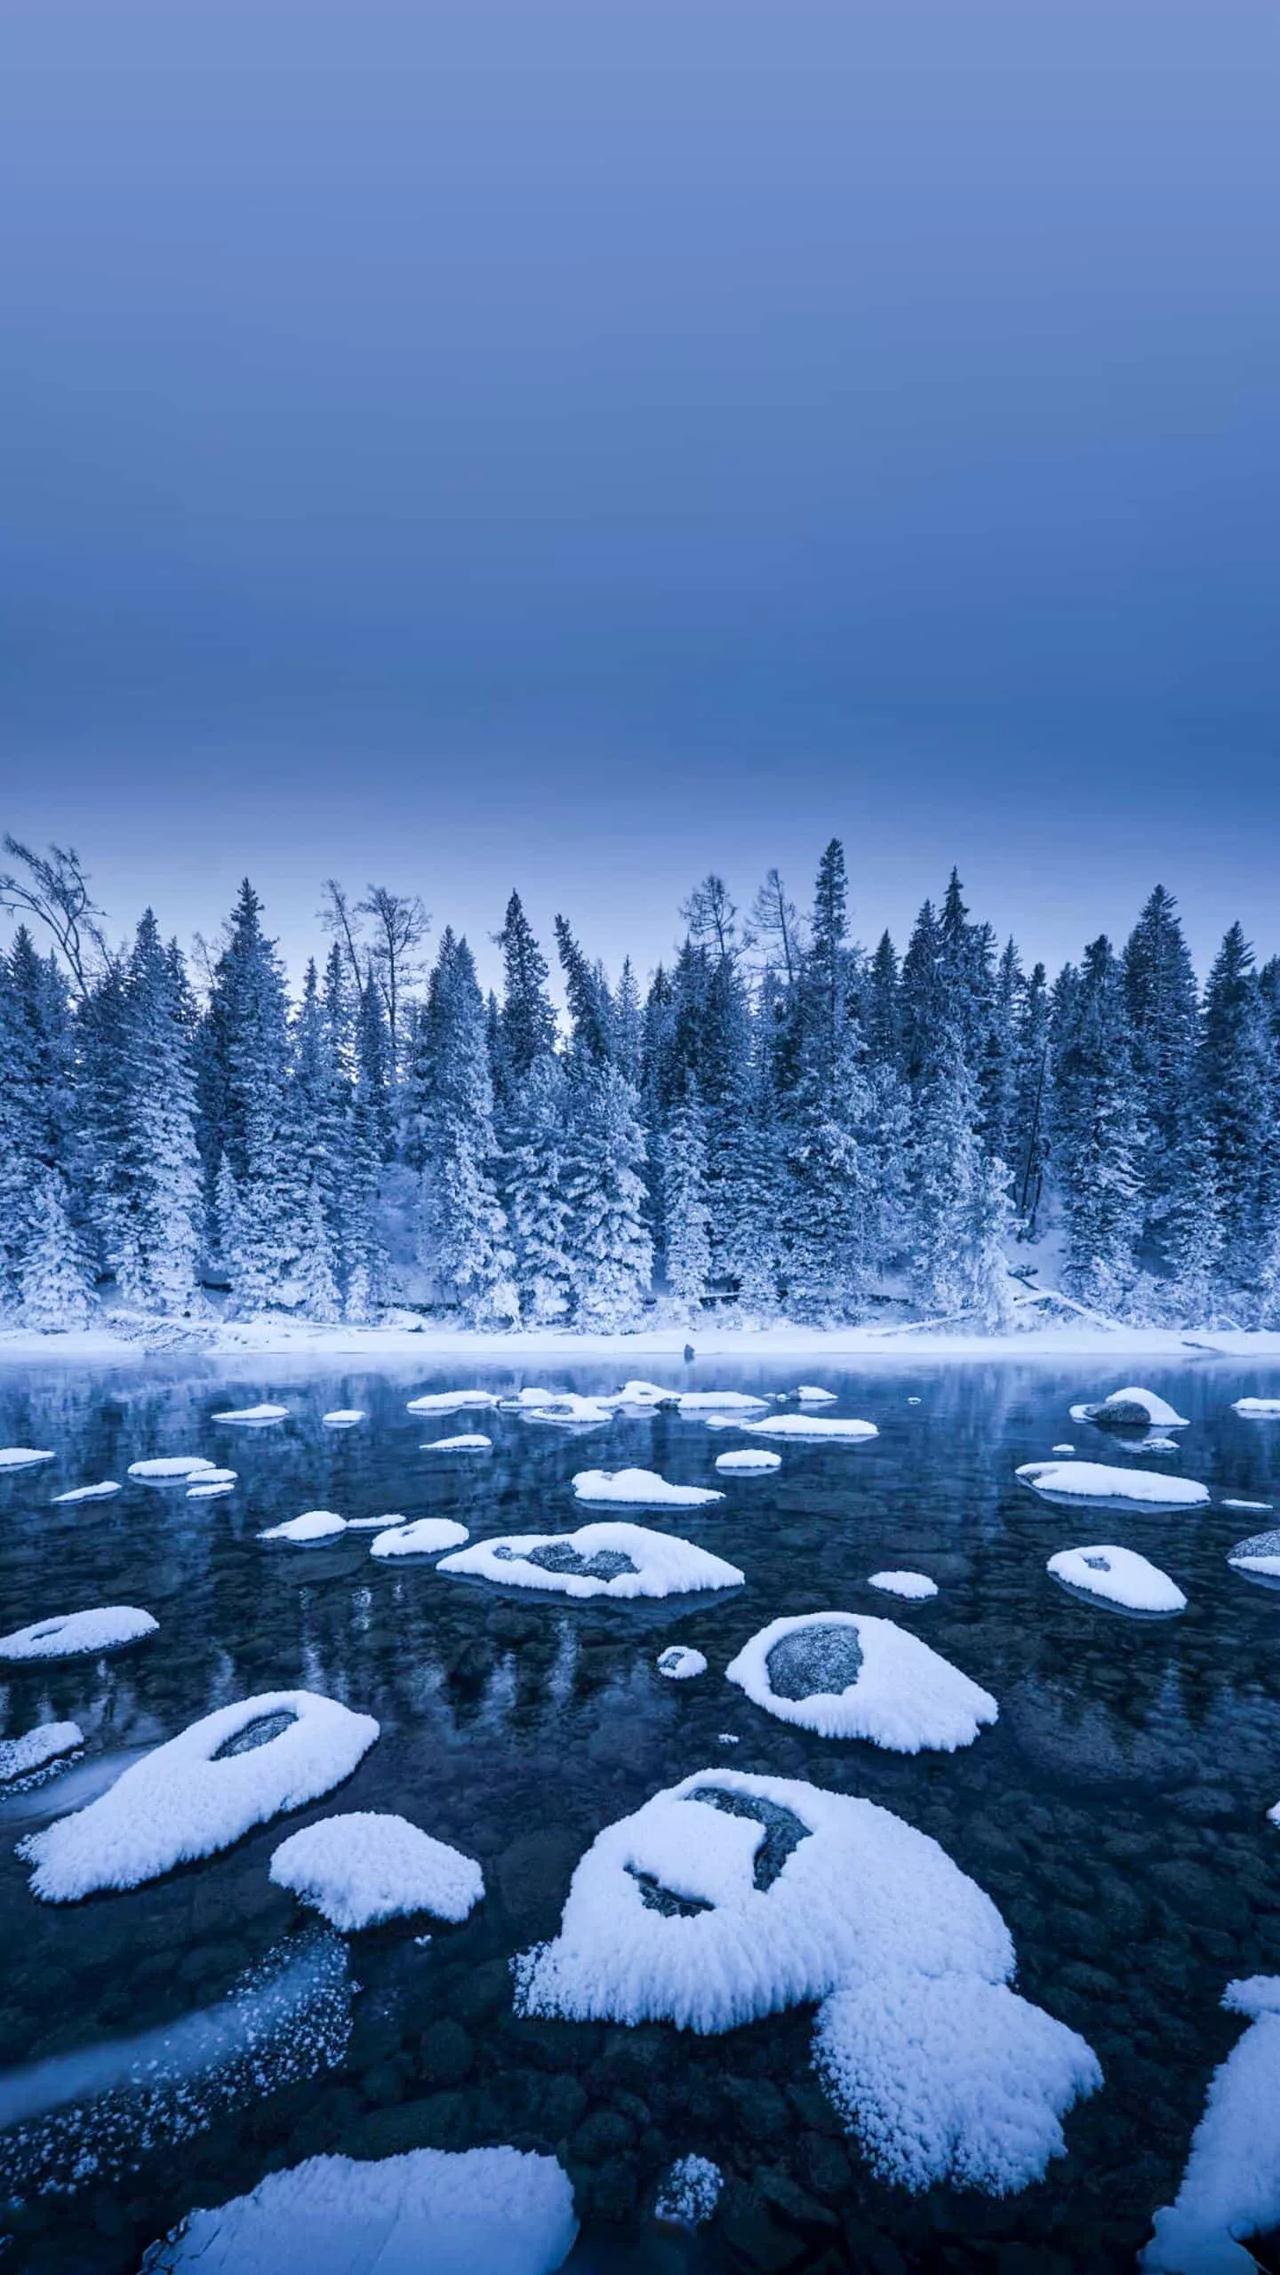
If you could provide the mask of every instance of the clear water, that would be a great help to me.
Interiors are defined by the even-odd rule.
[[[192,2204],[214,2204],[304,2155],[507,2141],[560,2153],[575,2179],[584,2222],[577,2271],[741,2269],[1126,2269],[1176,2183],[1210,2074],[1240,2033],[1217,2003],[1229,1977],[1280,1969],[1280,1837],[1264,1816],[1280,1795],[1280,1594],[1231,1573],[1224,1550],[1273,1519],[1230,1512],[1125,1516],[1048,1508],[1014,1483],[1013,1468],[1069,1438],[1081,1454],[1124,1461],[1066,1407],[1114,1386],[1105,1369],[1039,1363],[820,1374],[881,1436],[865,1446],[784,1448],[780,1472],[729,1480],[723,1509],[652,1516],[744,1567],[742,1592],[599,1607],[443,1578],[428,1563],[374,1564],[366,1532],[312,1550],[264,1549],[255,1532],[313,1506],[350,1516],[456,1514],[478,1533],[571,1526],[573,1470],[641,1462],[678,1481],[705,1482],[734,1435],[661,1414],[574,1439],[506,1417],[414,1419],[405,1400],[450,1377],[236,1371],[8,1372],[0,1378],[0,1442],[55,1446],[58,1464],[0,1481],[0,1630],[70,1607],[133,1601],[160,1618],[157,1638],[117,1657],[10,1676],[0,1695],[9,1732],[55,1716],[82,1723],[86,1756],[39,1787],[1,1799],[0,2189],[18,2195],[8,2265],[93,2275],[125,2271]],[[1015,1934],[1024,1992],[1085,2034],[1102,2058],[1105,2089],[1067,2120],[1069,2152],[1039,2185],[1003,2203],[948,2189],[913,2198],[873,2183],[813,2082],[803,2011],[716,2039],[515,2019],[506,1961],[556,1925],[572,1865],[599,1829],[678,1777],[729,1762],[871,1796],[935,1837],[996,1900]],[[378,1715],[384,1734],[342,1792],[154,1885],[62,1910],[34,1902],[12,1844],[36,1823],[89,1799],[136,1753],[232,1698],[299,1684]],[[747,1635],[772,1616],[837,1606],[899,1617],[998,1696],[1000,1723],[960,1755],[906,1758],[806,1735],[759,1713],[718,1672]],[[298,1821],[352,1806],[397,1809],[482,1861],[489,1893],[468,1924],[327,1940],[265,1876],[270,1851]],[[1237,1420],[1231,1398],[1280,1392],[1280,1374],[1210,1362],[1147,1376],[1191,1421],[1168,1465],[1226,1495],[1280,1503],[1280,1429]],[[1173,1574],[1191,1599],[1182,1619],[1141,1622],[1071,1597],[1045,1575],[1049,1553],[1096,1539],[1124,1539]],[[209,1502],[130,1484],[115,1502],[51,1509],[53,1493],[179,1451],[209,1454],[240,1471],[235,1494]],[[664,2167],[689,2150],[717,2159],[730,2179],[717,2225],[691,2240],[654,2227],[649,2210]],[[923,1568],[941,1584],[934,1603],[900,1607],[862,1584],[883,1565]],[[663,1380],[775,1390],[796,1373],[706,1363]],[[432,1459],[421,1441],[478,1425],[496,1438],[493,1459]],[[491,1388],[554,1380],[584,1392],[616,1385],[614,1369],[489,1373]],[[214,1425],[215,1409],[281,1398],[292,1419],[260,1433]],[[709,1675],[673,1685],[653,1665],[672,1640],[706,1651]],[[325,1409],[367,1407],[363,1428],[323,1430]]]

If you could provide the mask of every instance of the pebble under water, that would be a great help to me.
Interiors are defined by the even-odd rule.
[[[11,2239],[0,2263],[41,2275],[134,2275],[146,2248],[194,2205],[212,2205],[321,2150],[363,2157],[502,2142],[558,2154],[573,2179],[583,2231],[568,2266],[582,2275],[706,2275],[736,2269],[1061,2275],[1128,2269],[1177,2184],[1210,2077],[1241,2033],[1219,2002],[1228,1979],[1280,1971],[1280,1834],[1264,1814],[1280,1797],[1280,1591],[1229,1569],[1225,1553],[1260,1522],[1221,1500],[1280,1502],[1280,1428],[1238,1418],[1232,1398],[1280,1393],[1280,1371],[1212,1360],[1138,1369],[1191,1423],[1150,1466],[1209,1483],[1213,1507],[1171,1515],[1053,1507],[1018,1485],[1013,1471],[1068,1436],[1083,1460],[1145,1461],[1067,1410],[1115,1387],[1098,1361],[836,1367],[808,1357],[799,1369],[881,1430],[867,1444],[787,1444],[775,1473],[715,1474],[735,1435],[664,1411],[578,1435],[486,1413],[492,1460],[427,1455],[408,1398],[464,1382],[616,1389],[618,1369],[525,1366],[467,1374],[291,1370],[287,1362],[6,1371],[0,1378],[0,1442],[57,1449],[56,1463],[0,1479],[0,1631],[91,1604],[138,1604],[159,1618],[158,1635],[114,1656],[0,1672],[0,1734],[71,1719],[85,1730],[84,1754],[0,1798],[0,2184]],[[731,1766],[867,1796],[934,1837],[1001,1908],[1019,1952],[1018,1989],[1086,2037],[1103,2063],[1104,2087],[1065,2119],[1068,2154],[1022,2195],[1000,2200],[941,2186],[916,2197],[875,2182],[824,2096],[810,2062],[811,2009],[718,2036],[516,2017],[509,1960],[556,1929],[573,1865],[598,1832],[680,1778]],[[377,1716],[383,1733],[344,1787],[212,1857],[137,1889],[65,1907],[36,1902],[14,1848],[24,1834],[95,1797],[137,1755],[217,1706],[300,1686]],[[434,1559],[374,1561],[367,1529],[307,1549],[258,1542],[258,1531],[308,1510],[459,1518],[476,1537],[575,1529],[574,1471],[629,1464],[727,1492],[712,1508],[627,1512],[740,1565],[744,1588],[653,1602],[578,1601],[439,1574]],[[996,1696],[1001,1718],[961,1753],[902,1756],[779,1723],[722,1678],[728,1659],[769,1619],[830,1608],[892,1616]],[[267,1879],[268,1857],[286,1834],[335,1810],[393,1809],[480,1861],[488,1893],[461,1927],[418,1919],[345,1940]],[[1066,1592],[1044,1570],[1054,1551],[1101,1540],[1138,1548],[1187,1592],[1185,1615],[1144,1622]],[[654,2221],[657,2188],[675,2159],[692,2153],[721,2165],[726,2181],[712,2221],[692,2236]],[[200,1454],[239,1471],[233,1492],[203,1501],[127,1479],[134,1460]],[[675,1387],[780,1391],[798,1369],[708,1361],[653,1369]],[[921,1569],[940,1584],[935,1601],[893,1604],[865,1584],[884,1565]],[[670,1642],[704,1651],[708,1673],[673,1684],[655,1666]],[[243,1430],[211,1417],[270,1400],[290,1408],[279,1427]],[[52,1507],[54,1494],[108,1477],[127,1481],[115,1500]],[[757,1868],[776,1874],[795,1835],[777,1813]],[[360,1427],[325,1430],[322,1415],[365,1408]]]

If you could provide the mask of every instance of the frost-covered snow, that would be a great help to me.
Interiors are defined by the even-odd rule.
[[[1269,1513],[1274,1505],[1268,1502],[1234,1498],[1224,1498],[1220,1504],[1223,1509],[1239,1513]]]
[[[1055,1456],[1072,1456],[1076,1450],[1073,1443],[1063,1442],[1053,1446],[1051,1450]]]
[[[1171,1578],[1143,1556],[1125,1546],[1103,1544],[1063,1550],[1048,1559],[1047,1571],[1065,1584],[1124,1610],[1165,1615],[1185,1610],[1187,1597]]]
[[[659,1673],[671,1680],[684,1681],[698,1677],[706,1671],[708,1662],[704,1654],[694,1648],[678,1645],[667,1646],[659,1655],[656,1664]]]
[[[284,1690],[256,1695],[206,1715],[126,1769],[115,1783],[84,1809],[56,1821],[23,1841],[19,1853],[34,1866],[32,1892],[50,1902],[70,1902],[104,1888],[131,1888],[189,1861],[213,1854],[277,1814],[315,1801],[349,1776],[380,1733],[377,1721],[308,1690]]]
[[[1238,2239],[1272,2230],[1280,2220],[1280,1976],[1257,1976],[1229,1982],[1221,2004],[1229,2011],[1247,2017],[1250,2026],[1214,2074],[1174,2203],[1156,2212],[1153,2238],[1142,2255],[1141,2265],[1153,2275],[1252,2275],[1259,2263]]]
[[[1243,1397],[1233,1402],[1233,1410],[1244,1418],[1269,1420],[1280,1419],[1280,1398]]]
[[[368,2162],[324,2154],[266,2177],[254,2191],[211,2210],[196,2210],[145,2258],[148,2275],[285,2275],[293,2268],[306,2275],[552,2275],[570,2253],[577,2231],[571,2184],[556,2159],[503,2146],[453,2153],[424,2148]]]
[[[973,1743],[983,1726],[997,1720],[996,1700],[919,1638],[887,1619],[831,1610],[777,1619],[753,1636],[726,1668],[726,1675],[755,1702],[779,1718],[832,1738],[862,1738],[895,1751],[914,1753],[927,1747],[950,1751]]]
[[[594,1429],[611,1423],[615,1419],[612,1405],[597,1398],[571,1393],[546,1393],[531,1397],[522,1391],[518,1410],[523,1420],[547,1426],[573,1430]]]
[[[820,1405],[837,1402],[837,1394],[824,1387],[816,1385],[802,1384],[791,1394],[800,1405]]]
[[[312,1510],[259,1532],[257,1537],[264,1541],[281,1541],[297,1546],[307,1546],[333,1539],[347,1530],[346,1520],[334,1512],[325,1510]]]
[[[187,1487],[186,1496],[188,1500],[202,1500],[220,1497],[233,1491],[237,1481],[237,1472],[226,1468],[201,1471]]]
[[[763,1448],[744,1448],[729,1451],[715,1458],[715,1466],[718,1471],[730,1474],[762,1474],[776,1471],[781,1465],[781,1456],[771,1450]]]
[[[1046,1499],[1105,1503],[1127,1501],[1167,1509],[1207,1506],[1211,1497],[1207,1487],[1200,1482],[1145,1470],[1083,1461],[1052,1461],[1023,1464],[1016,1471],[1019,1480]]]
[[[0,1637],[0,1660],[14,1662],[63,1659],[118,1649],[156,1633],[159,1622],[147,1611],[131,1606],[108,1606],[51,1616]]]
[[[351,1933],[392,1919],[427,1911],[449,1922],[463,1921],[485,1893],[480,1865],[459,1850],[432,1837],[399,1814],[366,1811],[327,1816],[291,1835],[272,1853],[269,1877],[319,1912],[338,1930]]]
[[[498,1394],[479,1389],[424,1394],[408,1402],[407,1412],[416,1415],[438,1414],[442,1415],[465,1410],[491,1410],[499,1404]]]
[[[368,1419],[365,1410],[336,1408],[325,1413],[322,1417],[322,1422],[325,1427],[336,1429],[344,1429],[353,1427]]]
[[[766,1408],[769,1402],[764,1397],[735,1390],[714,1390],[682,1391],[640,1380],[628,1382],[605,1402],[609,1405],[628,1408],[671,1407],[688,1414],[716,1412],[757,1412]]]
[[[686,2155],[677,2160],[668,2170],[660,2186],[655,2203],[655,2217],[660,2221],[691,2229],[701,2226],[713,2214],[723,2188],[723,2175],[720,2167],[707,2158],[697,2155]]]
[[[568,1534],[509,1535],[477,1542],[444,1558],[437,1569],[446,1573],[478,1576],[502,1585],[552,1591],[583,1599],[604,1595],[619,1599],[655,1597],[741,1585],[745,1576],[735,1566],[679,1537],[619,1520],[587,1524]]]
[[[51,1762],[83,1746],[85,1736],[77,1723],[68,1721],[47,1723],[36,1727],[17,1738],[0,1741],[0,1784],[34,1774]]]
[[[429,1517],[390,1526],[377,1534],[371,1544],[370,1555],[380,1560],[436,1554],[444,1550],[461,1546],[469,1537],[469,1528],[451,1519]]]
[[[242,1409],[225,1410],[214,1413],[211,1419],[215,1422],[252,1427],[266,1426],[280,1422],[288,1418],[290,1409],[281,1403],[262,1402],[254,1406]]]
[[[1165,1429],[1188,1426],[1187,1418],[1179,1415],[1173,1407],[1155,1393],[1139,1386],[1127,1386],[1111,1393],[1099,1402],[1071,1405],[1070,1412],[1072,1420],[1087,1420],[1110,1425]]]
[[[183,1483],[215,1470],[217,1466],[206,1457],[195,1456],[153,1457],[129,1464],[128,1474],[131,1479],[150,1484],[172,1484]]]
[[[54,1451],[20,1446],[0,1448],[0,1472],[8,1470],[21,1470],[42,1464],[56,1458]]]
[[[1267,1530],[1239,1541],[1227,1553],[1227,1562],[1235,1568],[1261,1576],[1280,1578],[1280,1530]]]
[[[53,1497],[51,1506],[72,1505],[105,1500],[115,1497],[121,1490],[120,1482],[111,1480],[104,1480],[97,1483],[74,1488]]]
[[[827,1417],[815,1414],[797,1413],[770,1416],[741,1425],[744,1430],[766,1437],[787,1438],[820,1442],[858,1442],[875,1438],[879,1434],[877,1426],[864,1420]]]
[[[633,1507],[659,1507],[663,1506],[700,1507],[724,1501],[725,1495],[717,1489],[672,1484],[653,1471],[634,1467],[616,1471],[592,1470],[575,1473],[572,1482],[576,1498],[587,1503],[609,1503]]]
[[[925,1601],[936,1597],[939,1592],[937,1583],[925,1574],[910,1570],[886,1569],[868,1575],[868,1585],[908,1601]]]
[[[701,2033],[721,2032],[797,2004],[821,2001],[814,2056],[828,2093],[881,2175],[915,2188],[951,2177],[997,2192],[1027,2185],[1063,2147],[1060,2117],[1102,2080],[1087,2042],[1005,1988],[1016,1964],[1011,1938],[994,1904],[934,1841],[868,1800],[824,1791],[806,1783],[715,1768],[695,1773],[600,1833],[575,1870],[557,1936],[515,1964],[518,2011],[635,2024],[658,2018]]]
[[[492,1452],[492,1440],[484,1433],[460,1433],[448,1437],[423,1443],[418,1450],[451,1453],[484,1454]]]

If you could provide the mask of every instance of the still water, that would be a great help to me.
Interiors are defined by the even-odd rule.
[[[775,1474],[715,1479],[714,1455],[748,1440],[661,1412],[573,1438],[505,1415],[413,1418],[405,1401],[456,1377],[245,1370],[8,1371],[0,1377],[0,1443],[55,1447],[57,1463],[0,1481],[0,1630],[89,1604],[136,1603],[161,1622],[154,1640],[119,1656],[13,1675],[0,1688],[0,1730],[71,1718],[86,1732],[85,1755],[45,1783],[0,1798],[0,2193],[13,2198],[4,2264],[50,2275],[123,2275],[192,2204],[215,2204],[309,2154],[506,2143],[558,2153],[573,2177],[584,2230],[570,2265],[580,2275],[704,2275],[735,2268],[1048,2271],[1126,2269],[1176,2185],[1209,2077],[1241,2031],[1218,2003],[1228,1978],[1280,1970],[1280,1837],[1264,1814],[1280,1797],[1280,1593],[1229,1571],[1224,1551],[1273,1519],[1221,1509],[1220,1495],[1280,1503],[1280,1428],[1240,1421],[1231,1399],[1280,1392],[1278,1371],[1207,1362],[1144,1377],[1192,1421],[1163,1465],[1212,1487],[1215,1507],[1188,1515],[1080,1513],[1044,1505],[1015,1483],[1014,1468],[1071,1439],[1083,1458],[1126,1460],[1066,1409],[1117,1386],[1103,1368],[1040,1362],[815,1373],[881,1435],[863,1446],[785,1446]],[[915,2198],[874,2182],[817,2087],[807,2054],[812,2015],[797,2011],[717,2038],[515,2018],[508,1959],[555,1929],[572,1867],[599,1829],[690,1772],[729,1764],[869,1796],[934,1837],[996,1901],[1015,1936],[1021,1992],[1085,2035],[1103,2063],[1104,2088],[1065,2120],[1069,2151],[1042,2183],[1005,2202],[941,2187]],[[311,1687],[380,1719],[382,1736],[342,1791],[150,1886],[60,1909],[35,1902],[13,1847],[26,1831],[90,1799],[141,1752],[215,1707],[266,1689]],[[575,1469],[636,1463],[728,1493],[718,1509],[629,1514],[722,1553],[747,1574],[743,1590],[657,1602],[577,1604],[370,1559],[368,1531],[308,1551],[262,1547],[257,1531],[308,1509],[459,1517],[476,1537],[584,1522],[569,1487]],[[997,1697],[1001,1718],[966,1752],[906,1757],[818,1737],[769,1719],[721,1676],[743,1640],[772,1617],[833,1607],[899,1618]],[[394,1809],[481,1861],[488,1895],[463,1927],[416,1922],[342,1940],[267,1881],[267,1861],[286,1831],[334,1809]],[[1182,1618],[1146,1622],[1070,1596],[1044,1572],[1059,1547],[1122,1539],[1169,1572],[1190,1599]],[[115,1501],[53,1509],[53,1494],[173,1453],[204,1454],[239,1471],[235,1493],[204,1503],[130,1483]],[[687,2151],[716,2159],[728,2178],[717,2222],[691,2238],[652,2223],[656,2182]],[[675,1387],[779,1391],[796,1371],[708,1362],[656,1373]],[[478,1373],[484,1387],[617,1388],[616,1369]],[[920,1568],[940,1584],[935,1602],[902,1606],[864,1585],[883,1566]],[[281,1427],[251,1432],[213,1423],[217,1409],[279,1399],[291,1412]],[[422,1441],[478,1426],[494,1438],[492,1458],[433,1457]],[[707,1653],[708,1675],[673,1685],[653,1665],[673,1640]],[[362,1427],[335,1433],[320,1418],[339,1406],[367,1409]]]

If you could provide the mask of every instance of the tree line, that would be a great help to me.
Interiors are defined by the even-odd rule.
[[[869,952],[852,937],[844,849],[827,845],[805,917],[771,870],[744,922],[723,879],[708,875],[684,904],[679,948],[642,986],[628,961],[612,980],[562,916],[554,924],[565,1011],[553,1004],[548,960],[514,891],[499,933],[502,991],[483,994],[469,943],[445,926],[426,969],[427,918],[419,900],[376,887],[355,904],[334,880],[326,887],[327,959],[309,963],[296,999],[248,880],[217,944],[188,959],[146,910],[129,945],[113,950],[76,855],[9,841],[0,904],[19,920],[0,963],[0,1311],[41,1329],[81,1324],[99,1294],[134,1312],[187,1318],[208,1308],[212,1290],[240,1316],[275,1308],[315,1320],[368,1321],[405,1299],[487,1326],[628,1327],[654,1302],[684,1318],[714,1299],[745,1316],[848,1323],[902,1305],[931,1317],[1006,1324],[1023,1278],[1041,1277],[1091,1308],[1141,1322],[1280,1325],[1280,957],[1260,966],[1236,923],[1200,987],[1173,897],[1157,885],[1121,949],[1102,936],[1053,978],[971,916],[954,870],[939,903],[925,901],[901,955],[887,932]]]

